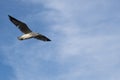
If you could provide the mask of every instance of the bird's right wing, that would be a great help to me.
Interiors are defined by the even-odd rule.
[[[52,41],[50,39],[43,35],[39,34],[38,36],[34,37],[35,38],[39,40],[46,41]]]
[[[11,22],[17,26],[20,30],[21,31],[26,34],[32,32],[25,23],[22,22],[16,19],[9,15],[8,15]]]

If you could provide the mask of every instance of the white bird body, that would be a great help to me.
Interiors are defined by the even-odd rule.
[[[24,34],[21,36],[17,38],[20,40],[28,39],[32,37],[30,33],[26,34]]]
[[[23,34],[22,36],[18,37],[19,40],[23,40],[31,38],[33,38],[39,35],[39,34],[31,32],[32,33]]]

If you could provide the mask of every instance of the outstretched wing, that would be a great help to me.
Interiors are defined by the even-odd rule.
[[[39,34],[38,36],[34,37],[35,38],[39,40],[46,41],[52,41],[50,39],[43,35]]]
[[[16,19],[9,15],[8,15],[11,22],[17,26],[20,30],[21,31],[26,34],[32,32],[25,23],[22,22]]]

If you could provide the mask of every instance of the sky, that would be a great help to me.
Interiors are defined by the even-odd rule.
[[[0,11],[0,34],[1,32],[0,39],[1,37],[0,44],[0,80],[120,80],[120,75],[119,77],[120,71],[120,9],[119,0],[1,0],[0,5],[1,10]],[[21,41],[18,40],[17,37],[23,34],[9,20],[8,15],[10,15],[23,22],[27,24],[32,31],[38,32],[46,36],[52,40],[51,42],[44,42],[36,39],[32,39]]]

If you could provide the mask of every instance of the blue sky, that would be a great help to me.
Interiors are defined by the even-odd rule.
[[[120,80],[120,75],[119,77],[120,69],[120,9],[119,0],[1,0],[0,4],[1,10],[0,20],[1,22],[0,27],[1,25],[0,33],[1,31],[0,50],[0,80]],[[51,39],[51,42],[43,42],[38,40],[32,39],[27,40],[23,41],[18,41],[17,37],[23,34],[8,20],[8,14],[26,23],[32,30],[40,33],[45,35]]]

